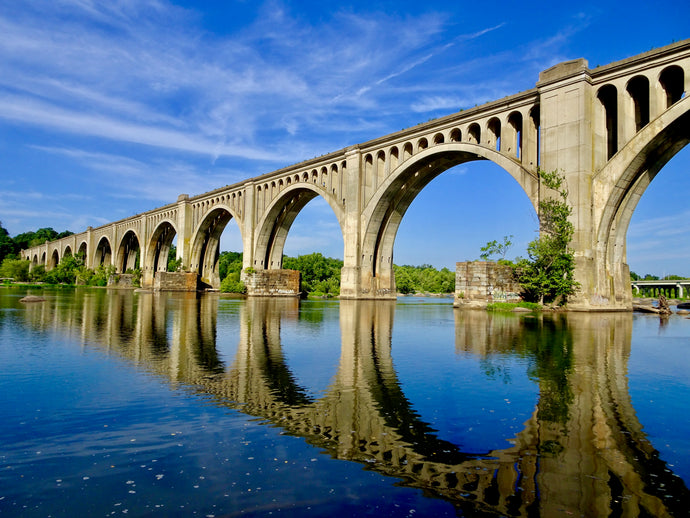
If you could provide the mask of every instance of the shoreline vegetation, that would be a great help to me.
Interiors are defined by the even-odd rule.
[[[577,285],[573,278],[574,268],[569,243],[573,233],[568,219],[571,210],[567,201],[568,193],[559,174],[540,171],[542,181],[559,195],[541,206],[541,226],[545,229],[542,236],[528,245],[528,259],[505,260],[506,251],[512,246],[511,236],[504,237],[503,242],[492,241],[482,248],[481,258],[488,261],[491,256],[499,256],[498,262],[513,268],[517,281],[523,288],[525,300],[513,303],[503,302],[490,303],[486,309],[490,311],[551,311],[561,309]],[[8,286],[14,284],[38,288],[48,286],[63,287],[78,286],[105,287],[112,283],[116,270],[114,266],[100,265],[94,269],[86,268],[84,258],[79,255],[65,255],[56,266],[49,270],[42,264],[30,266],[30,261],[18,258],[18,250],[72,234],[69,230],[59,233],[51,228],[45,228],[11,237],[0,223],[0,285]],[[295,257],[283,256],[283,268],[300,272],[303,297],[313,299],[339,298],[342,260],[328,257],[316,252]],[[454,296],[456,272],[445,268],[437,269],[427,263],[419,266],[393,265],[398,296],[449,297]],[[242,295],[247,292],[242,280],[243,256],[241,252],[224,251],[218,255],[217,264],[221,294]],[[168,253],[167,272],[186,271],[181,260],[176,258],[176,247],[172,245]],[[140,288],[139,250],[133,267],[125,272],[131,279],[130,288]],[[653,299],[635,299],[632,307],[637,311],[654,312]],[[631,280],[660,280],[655,276],[647,274],[643,277],[631,271]],[[667,275],[663,279],[684,279],[676,275]],[[669,296],[670,292],[661,289],[658,296]],[[679,302],[672,299],[668,303],[673,305]]]

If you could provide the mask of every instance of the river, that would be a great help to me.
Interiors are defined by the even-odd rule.
[[[688,516],[690,511],[690,318],[621,313],[589,314],[504,314],[456,310],[449,300],[405,297],[395,301],[300,301],[292,299],[234,299],[212,294],[143,293],[128,290],[0,288],[0,516],[125,516]],[[25,294],[43,295],[45,302],[21,303]]]

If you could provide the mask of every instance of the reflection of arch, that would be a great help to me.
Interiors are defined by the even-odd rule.
[[[273,202],[257,225],[257,238],[254,256],[255,267],[261,269],[280,269],[282,265],[283,248],[290,228],[298,214],[306,205],[310,201],[323,192],[308,184],[299,184],[285,189]],[[334,199],[329,196],[323,198],[330,204],[342,229],[344,214],[342,207],[334,203]]]
[[[395,369],[393,319],[396,310],[393,302],[342,301],[339,307],[341,352],[338,369],[328,390],[317,399],[297,383],[282,350],[280,331],[283,320],[297,318],[299,302],[293,299],[251,299],[239,306],[239,345],[233,364],[229,367],[216,347],[217,296],[180,294],[138,294],[125,290],[110,294],[77,292],[84,302],[82,318],[74,318],[75,305],[49,300],[50,312],[35,305],[23,312],[27,320],[38,327],[71,331],[68,326],[77,326],[91,344],[102,346],[133,363],[213,399],[217,403],[258,418],[318,448],[334,458],[357,462],[430,496],[451,502],[463,516],[554,516],[561,515],[618,516],[622,504],[627,516],[685,516],[690,491],[649,442],[636,415],[627,384],[627,364],[630,353],[633,316],[625,313],[548,315],[524,318],[514,315],[454,311],[456,352],[490,362],[518,359],[538,386],[538,399],[534,411],[518,434],[499,437],[512,443],[504,448],[477,452],[442,438],[420,416],[406,396]]]
[[[362,250],[362,273],[370,272],[371,278],[379,277],[378,285],[371,287],[382,295],[394,296],[393,261],[393,252],[395,237],[402,218],[412,202],[425,186],[438,175],[450,168],[463,163],[476,160],[489,159],[507,171],[520,185],[527,195],[535,209],[537,205],[538,180],[535,174],[523,168],[521,164],[492,149],[467,143],[450,143],[439,145],[417,154],[392,173],[380,187],[365,210],[363,221],[368,221],[368,227],[364,231]],[[364,279],[363,285],[367,290],[367,280]]]
[[[220,238],[228,222],[235,216],[230,208],[223,206],[218,206],[206,215],[193,234],[190,262],[192,271],[198,272],[201,282],[217,289],[221,286],[217,266],[219,256]]]
[[[107,237],[103,236],[99,241],[94,254],[94,265],[98,266],[103,265],[108,266],[112,264],[112,250],[111,245]]]
[[[629,223],[638,201],[653,179],[668,161],[690,142],[690,100],[686,98],[674,104],[652,123],[640,130],[620,152],[615,155],[595,177],[595,189],[606,195],[606,203],[600,214],[597,229],[597,253],[600,254],[610,274],[620,278],[620,282],[629,282],[628,273],[619,270],[626,261],[626,236]],[[621,286],[619,293],[626,293],[631,296],[629,286],[625,287]]]
[[[167,271],[167,264],[169,251],[177,232],[173,224],[169,221],[162,221],[154,231],[148,245],[148,254],[143,265],[144,269],[152,272]]]
[[[133,230],[129,230],[125,234],[120,242],[120,246],[119,246],[116,265],[118,268],[120,273],[123,273],[129,270],[133,270],[139,267],[140,242],[138,236]]]
[[[254,394],[249,398],[268,401],[295,408],[311,404],[313,400],[306,390],[299,385],[286,360],[280,340],[280,324],[281,314],[288,304],[295,302],[282,300],[250,299],[247,303],[247,313],[242,322],[245,326],[245,330],[239,334],[243,337],[240,346],[245,352],[241,356],[247,360],[248,365],[239,367],[247,372],[247,394]]]

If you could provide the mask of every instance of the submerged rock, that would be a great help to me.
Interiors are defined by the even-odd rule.
[[[33,302],[42,302],[46,300],[46,299],[40,296],[30,295],[28,295],[20,299],[20,302],[28,303]]]

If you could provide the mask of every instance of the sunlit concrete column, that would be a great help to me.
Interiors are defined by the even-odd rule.
[[[574,226],[574,233],[571,245],[575,261],[575,280],[580,284],[580,288],[575,295],[569,298],[569,308],[574,309],[613,309],[616,303],[610,287],[609,275],[619,276],[620,272],[606,272],[605,262],[595,257],[596,231],[592,216],[593,198],[592,190],[594,129],[591,122],[593,114],[595,98],[591,84],[590,72],[584,58],[557,65],[541,73],[539,82],[542,141],[542,171],[557,171],[565,177],[569,203],[573,210],[571,220]],[[541,198],[557,195],[542,185],[540,193]],[[621,265],[620,270],[626,269],[628,265]]]
[[[193,210],[189,200],[189,195],[185,194],[178,195],[177,206],[177,236],[176,259],[182,259],[183,268],[187,268],[191,266],[191,254],[192,238]]]
[[[362,174],[361,159],[361,153],[358,147],[352,147],[346,151],[346,169],[342,175],[343,193],[345,217],[343,228],[344,246],[344,265],[341,271],[341,283],[340,298],[359,298],[361,290],[361,200],[361,178]]]
[[[650,112],[650,121],[652,121],[660,115],[666,110],[666,92],[657,78],[653,76],[647,76],[649,81],[650,89],[650,104],[649,108]]]
[[[255,235],[256,217],[256,203],[254,186],[253,182],[247,182],[244,187],[243,194],[244,203],[242,240],[243,238],[243,270],[253,266],[254,258]]]

